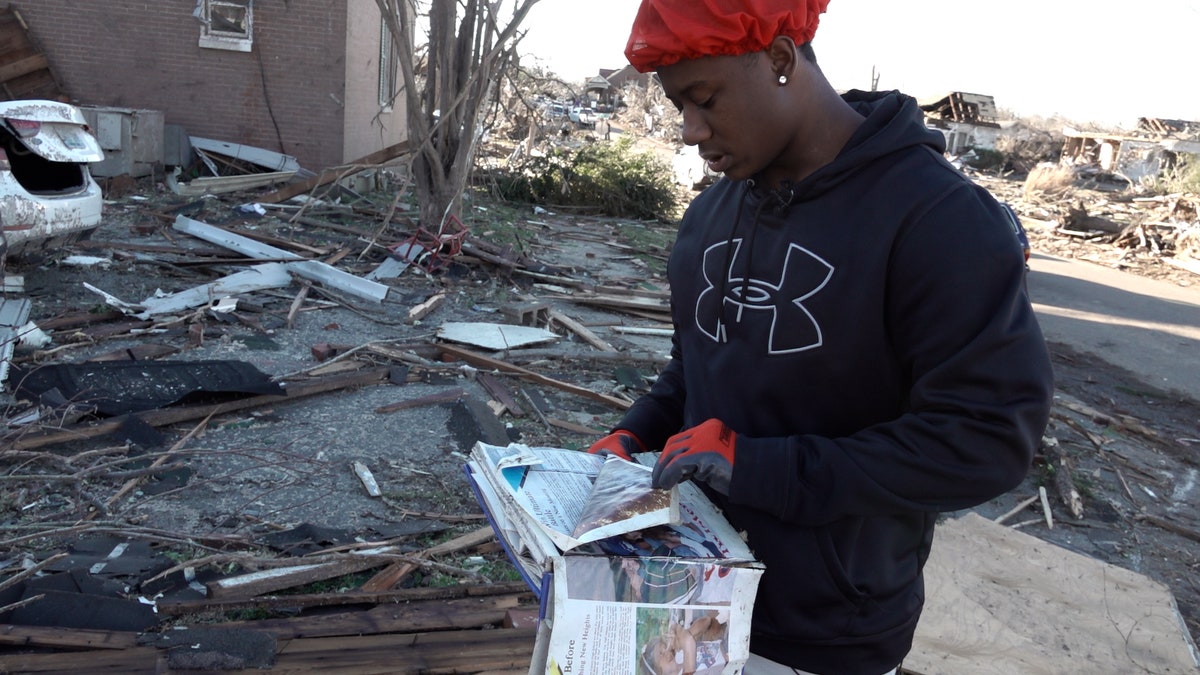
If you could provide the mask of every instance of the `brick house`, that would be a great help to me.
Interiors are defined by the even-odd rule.
[[[29,0],[8,5],[42,54],[66,99],[74,104],[162,111],[165,124],[181,126],[190,135],[240,143],[293,155],[305,169],[318,170],[362,157],[407,139],[407,128],[395,54],[376,2],[365,0],[112,0],[91,3],[75,0]]]

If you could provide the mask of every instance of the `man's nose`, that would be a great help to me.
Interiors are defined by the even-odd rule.
[[[683,142],[687,145],[696,145],[710,137],[711,131],[707,123],[700,114],[683,112],[683,121],[681,135]]]

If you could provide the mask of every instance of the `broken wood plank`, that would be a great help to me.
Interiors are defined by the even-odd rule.
[[[648,336],[653,336],[670,337],[674,335],[674,328],[656,328],[642,327],[620,326],[611,326],[610,330],[617,333]]]
[[[351,465],[352,469],[364,487],[369,497],[381,497],[382,493],[377,482],[369,468],[363,463],[355,460]]]
[[[442,305],[446,299],[447,295],[444,291],[435,294],[423,302],[415,306],[409,310],[407,320],[410,324],[415,323],[423,319]]]
[[[386,672],[398,675],[442,673],[478,673],[507,669],[529,669],[536,629],[496,629],[491,630],[449,631],[397,635],[355,636],[328,638],[304,638],[281,643],[274,667],[285,672],[328,672],[353,673]],[[336,671],[329,669],[336,664]]]
[[[1134,519],[1148,522],[1158,527],[1188,539],[1194,542],[1200,542],[1200,531],[1188,528],[1171,520],[1161,517],[1146,513],[1136,515]]]
[[[584,435],[590,435],[598,437],[604,435],[604,431],[595,429],[569,421],[546,416],[545,421],[551,426],[568,431]]]
[[[551,308],[548,313],[550,319],[559,323],[577,335],[586,342],[591,345],[602,351],[614,352],[618,350],[600,338],[592,331],[574,319],[555,309]]]
[[[1039,500],[1039,495],[1035,495],[1024,500],[1009,511],[993,520],[996,524],[1002,524],[1032,504]]]
[[[509,610],[534,601],[534,595],[530,592],[523,594],[499,595],[477,598],[472,597],[429,601],[418,603],[391,603],[379,605],[368,610],[348,611],[320,615],[221,623],[220,627],[261,631],[282,639],[388,634],[493,627],[500,626]]]
[[[1045,437],[1042,444],[1043,452],[1046,457],[1047,465],[1053,469],[1052,476],[1054,487],[1059,498],[1068,509],[1074,519],[1079,520],[1083,517],[1083,505],[1082,498],[1075,484],[1071,465],[1067,456],[1063,452],[1057,439],[1050,437]]]
[[[361,169],[355,168],[379,165],[408,154],[411,146],[407,140],[351,161],[346,165],[326,169],[314,177],[284,186],[272,192],[257,198],[258,202],[273,203],[281,202],[337,180],[346,175]]]
[[[0,625],[0,645],[19,647],[57,648],[72,649],[127,649],[137,645],[137,633],[129,631],[107,631],[103,630],[17,625]]]
[[[487,584],[472,584],[443,587],[422,587],[376,591],[349,590],[344,592],[301,594],[234,599],[160,600],[157,604],[158,612],[168,616],[178,616],[203,612],[225,612],[250,609],[271,610],[285,608],[306,608],[369,604],[402,603],[420,604],[428,601],[470,597],[478,598],[496,595],[520,595],[529,593],[529,588],[522,582]]]
[[[366,369],[350,374],[333,376],[313,381],[288,384],[286,395],[262,395],[223,403],[191,406],[178,406],[120,416],[96,422],[37,433],[29,433],[23,430],[11,434],[13,438],[0,438],[0,442],[5,443],[12,449],[32,449],[72,441],[101,436],[119,430],[127,417],[134,416],[152,426],[158,427],[246,409],[289,402],[313,395],[358,386],[376,385],[387,380],[389,369],[384,367]]]
[[[166,653],[150,646],[133,646],[123,649],[104,649],[56,653],[0,654],[0,673],[86,673],[90,675],[126,675],[130,673],[168,673]]]
[[[454,402],[468,395],[463,388],[455,388],[417,398],[376,407],[374,413],[389,413],[423,406]]]
[[[514,417],[524,417],[527,413],[517,401],[511,390],[492,373],[478,372],[475,380]]]
[[[623,410],[630,407],[631,402],[622,399],[548,377],[530,370],[462,348],[446,344],[438,344],[438,348],[448,355],[466,362],[477,367],[517,374],[526,379],[533,382],[557,388],[587,398],[608,404]]]
[[[465,534],[416,553],[416,557],[423,558],[452,553],[471,548],[489,540],[494,537],[494,530],[489,526]],[[401,561],[392,564],[359,587],[361,592],[382,592],[395,587],[402,580],[419,566],[415,562]]]
[[[531,660],[536,629],[512,629],[498,628],[493,630],[455,630],[418,633],[308,638],[282,640],[277,643],[275,663],[267,670],[293,673],[316,672],[332,674],[388,673],[396,675],[411,675],[437,673],[525,673]],[[119,650],[93,650],[45,654],[0,654],[0,672],[114,674],[172,672],[167,663],[167,650],[149,646],[137,646]]]
[[[341,560],[268,569],[211,581],[205,584],[209,598],[252,597],[358,572],[387,565],[389,561],[383,554],[400,552],[394,546],[350,552]]]

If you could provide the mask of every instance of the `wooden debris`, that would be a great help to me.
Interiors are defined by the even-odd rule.
[[[454,402],[468,395],[463,388],[454,388],[448,390],[416,398],[385,405],[375,408],[375,413],[390,413],[423,406]]]
[[[487,526],[437,545],[415,554],[419,558],[425,558],[452,553],[471,548],[494,538],[494,532],[491,527]],[[405,578],[419,567],[418,563],[410,562],[395,562],[363,584],[360,590],[364,592],[383,592],[395,587]]]
[[[1062,451],[1058,440],[1052,437],[1044,437],[1042,445],[1043,451],[1046,456],[1047,464],[1052,467],[1053,483],[1059,498],[1066,506],[1074,519],[1079,520],[1083,518],[1083,505],[1082,498],[1075,485],[1071,465],[1068,458]]]
[[[1134,517],[1138,520],[1148,522],[1160,528],[1171,532],[1186,538],[1192,541],[1200,543],[1200,531],[1188,528],[1165,518],[1146,513],[1141,513]]]
[[[612,326],[610,329],[618,333],[637,335],[671,337],[674,333],[674,328],[668,328],[633,327],[625,326]]]
[[[137,647],[137,634],[132,632],[17,625],[0,625],[0,645],[23,647],[78,649],[104,649],[119,650]]]
[[[363,485],[369,496],[374,498],[381,497],[382,493],[377,482],[369,468],[363,463],[355,460],[351,465],[352,469]]]
[[[1024,500],[1012,509],[1004,514],[996,518],[993,522],[998,524],[1002,524],[1032,504],[1040,500],[1038,495],[1033,496]]]
[[[1049,529],[1053,529],[1053,518],[1046,490],[1044,486],[1039,486],[1039,499],[1042,505],[1046,523]]]
[[[515,417],[524,417],[527,413],[517,401],[511,390],[494,375],[490,373],[480,372],[476,376],[476,381],[496,400],[500,403],[507,412]]]
[[[1093,421],[1119,430],[1123,429],[1131,431],[1153,441],[1162,442],[1161,438],[1157,432],[1145,426],[1142,422],[1128,415],[1113,416],[1099,411],[1083,402],[1061,393],[1055,393],[1055,403],[1080,414],[1088,417]]]
[[[564,390],[587,398],[609,404],[623,410],[630,407],[631,402],[582,387],[557,380],[537,373],[521,367],[461,348],[446,344],[439,344],[438,347],[447,355],[467,362],[477,367],[492,370],[517,374],[530,381]]]
[[[438,308],[445,302],[447,295],[444,291],[435,294],[423,302],[415,306],[409,310],[407,318],[409,323],[415,323],[423,319]]]
[[[198,599],[178,600],[160,600],[157,604],[158,611],[167,616],[178,616],[209,612],[226,612],[251,609],[264,610],[299,609],[356,605],[393,604],[408,604],[419,605],[429,601],[501,595],[515,595],[521,597],[531,595],[528,587],[523,581],[491,584],[467,584],[452,586],[403,588],[378,591],[367,591],[356,589],[336,592],[262,596],[253,598]]]
[[[252,597],[386,565],[390,560],[383,554],[400,552],[394,546],[363,551],[355,551],[334,561],[275,568],[216,580],[206,583],[207,593],[209,598]]]
[[[557,322],[580,337],[584,341],[602,351],[615,352],[615,348],[600,338],[593,332],[572,318],[555,309],[548,310],[549,319]]]
[[[289,184],[273,192],[258,197],[257,201],[264,203],[278,203],[340,179],[348,175],[370,167],[380,165],[403,156],[410,152],[410,144],[406,141],[388,147],[352,161],[346,165],[326,169],[316,176],[305,180]]]
[[[575,433],[599,437],[605,434],[605,432],[572,422],[551,417],[545,416],[545,421],[551,426]]]
[[[263,395],[215,404],[171,407],[133,414],[152,426],[160,427],[181,422],[217,416],[231,412],[292,401],[309,396],[345,388],[380,384],[388,378],[388,367],[378,367],[358,371],[354,373],[323,378],[313,381],[288,384],[287,395]],[[96,422],[45,431],[40,433],[15,433],[13,438],[0,438],[0,442],[6,443],[13,450],[37,448],[87,438],[94,438],[119,430],[127,415]]]

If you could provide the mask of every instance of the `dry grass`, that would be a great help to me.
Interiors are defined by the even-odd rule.
[[[1057,199],[1063,197],[1072,190],[1075,178],[1073,169],[1069,166],[1061,164],[1043,163],[1035,167],[1029,174],[1024,184],[1024,199],[1031,202]]]

